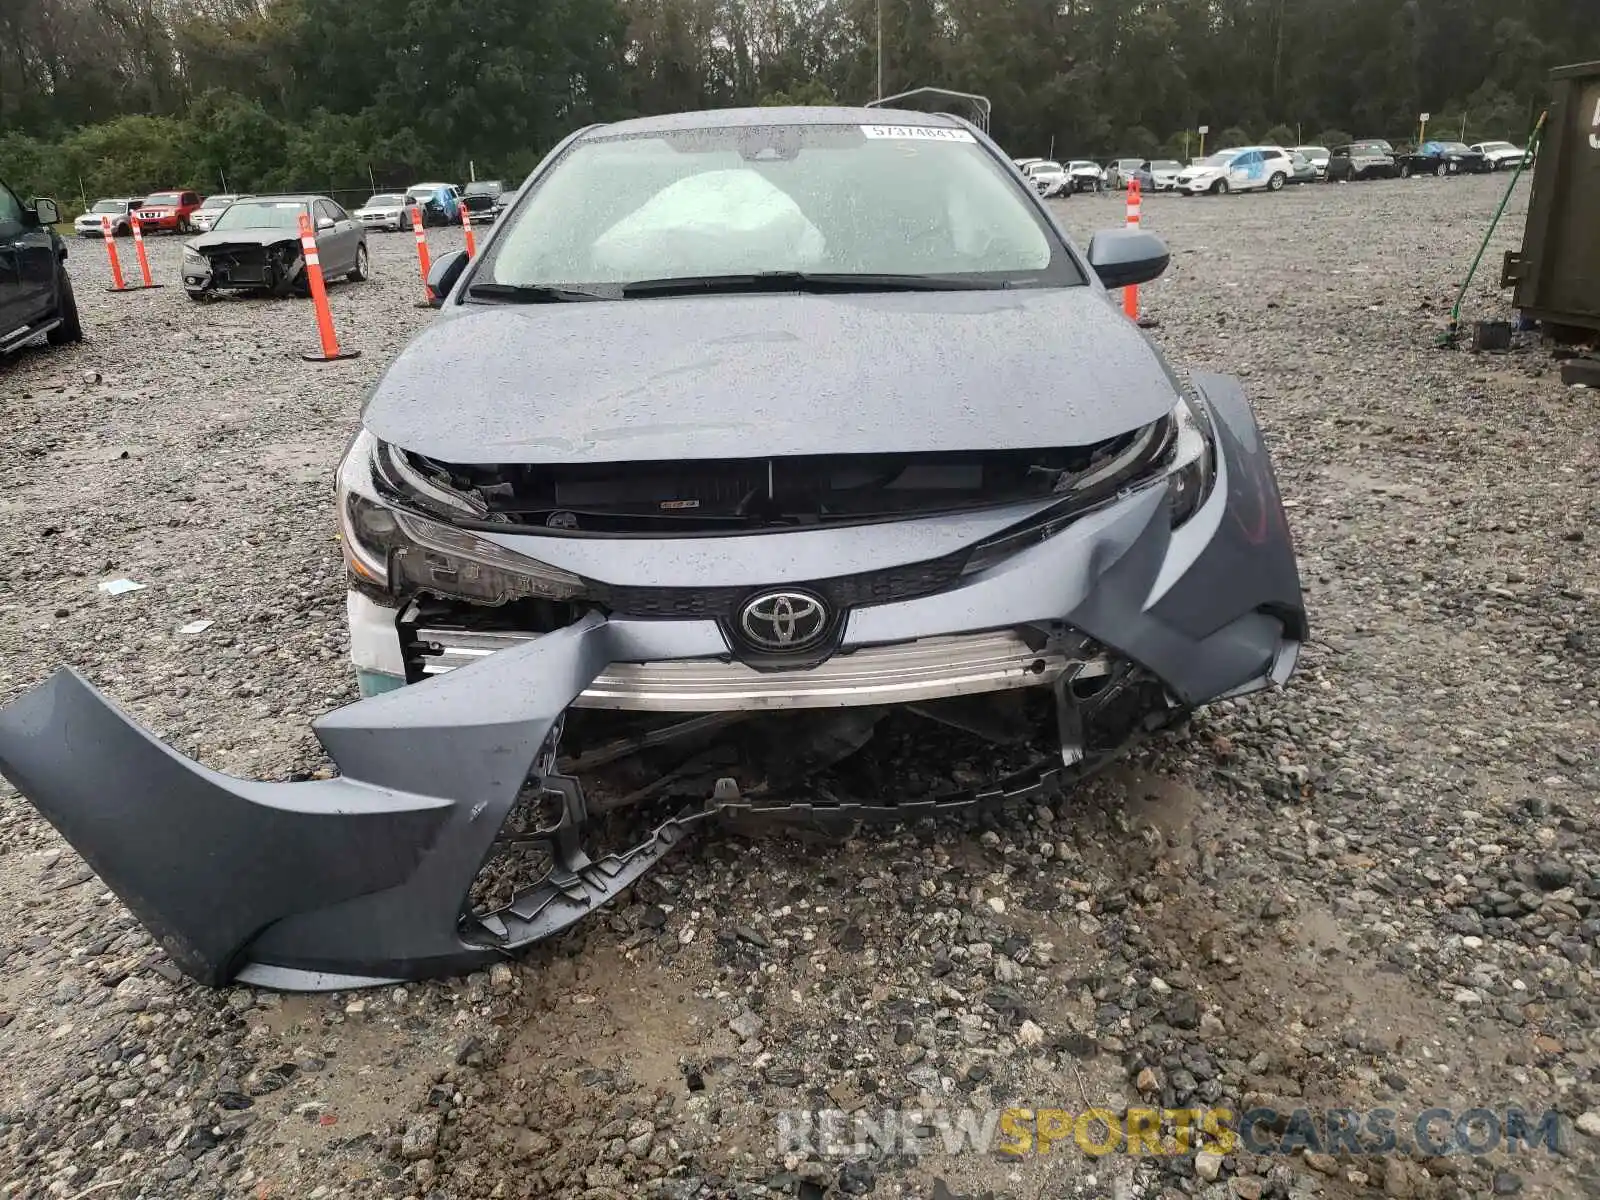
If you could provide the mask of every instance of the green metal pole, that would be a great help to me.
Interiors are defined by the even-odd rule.
[[[1471,282],[1530,155],[1535,154],[1548,111],[1541,111],[1526,143],[1526,152],[1518,164],[1495,212],[1494,217],[1480,245],[1453,305],[1447,330],[1441,341],[1442,345],[1452,346],[1456,344],[1459,332],[1459,315],[1461,306]]]

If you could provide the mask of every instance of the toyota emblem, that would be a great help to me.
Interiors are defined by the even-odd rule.
[[[822,601],[811,595],[798,592],[780,591],[764,593],[751,599],[741,609],[739,623],[742,632],[752,645],[768,651],[801,651],[814,645],[826,635],[829,625],[829,613]]]

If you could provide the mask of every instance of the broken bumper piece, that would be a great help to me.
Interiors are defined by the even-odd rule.
[[[341,774],[323,782],[254,782],[219,774],[178,755],[129,719],[72,670],[62,670],[0,712],[0,770],[67,839],[193,979],[216,987],[237,979],[286,989],[360,986],[471,969],[576,923],[637,879],[686,835],[695,816],[666,823],[628,853],[590,860],[579,847],[583,801],[574,781],[544,773],[538,784],[560,797],[560,817],[547,832],[552,871],[497,912],[463,917],[469,889],[534,767],[551,765],[546,749],[566,707],[610,661],[608,625],[597,616],[432,683],[364,700],[321,717],[313,726]]]

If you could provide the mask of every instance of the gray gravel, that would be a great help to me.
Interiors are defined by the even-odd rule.
[[[190,987],[85,867],[13,792],[0,790],[0,1197],[303,1197],[932,1196],[1575,1196],[1599,1192],[1600,828],[1595,614],[1600,582],[1589,550],[1599,465],[1592,394],[1564,388],[1536,348],[1483,359],[1432,347],[1504,179],[1493,177],[1316,187],[1214,200],[1147,196],[1143,223],[1172,241],[1174,268],[1144,296],[1174,362],[1239,374],[1260,408],[1300,548],[1316,640],[1286,693],[1219,706],[1052,808],[1022,807],[966,822],[826,835],[709,836],[643,883],[618,908],[518,964],[466,979],[356,995],[294,997]],[[72,244],[88,344],[0,364],[8,431],[0,453],[0,687],[6,697],[70,662],[183,751],[220,770],[274,779],[326,769],[306,721],[355,694],[344,660],[342,577],[328,506],[331,470],[381,366],[426,319],[409,236],[373,238],[374,281],[333,290],[335,323],[361,359],[324,366],[298,360],[316,334],[305,303],[232,300],[195,307],[177,289],[109,296],[99,243]],[[973,1154],[840,1158],[778,1151],[778,1113],[802,1108],[1260,1104],[1559,1109],[1570,1119],[1565,1155],[1091,1159],[1066,1146],[1015,1163]],[[1469,300],[1468,315],[1508,316],[1491,277],[1522,223],[1518,196]],[[1120,196],[1061,205],[1076,233],[1121,223]],[[156,272],[175,282],[177,242],[153,243]],[[931,744],[907,770],[960,773]],[[95,585],[122,576],[147,586],[114,598]]]

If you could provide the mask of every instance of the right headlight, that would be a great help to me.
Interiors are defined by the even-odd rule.
[[[397,503],[381,489],[375,464],[386,449],[364,427],[354,438],[341,463],[337,479],[336,500],[340,535],[348,568],[354,578],[393,594],[424,591],[486,605],[498,605],[522,598],[573,599],[584,593],[584,582],[579,576],[506,549],[491,541]]]

